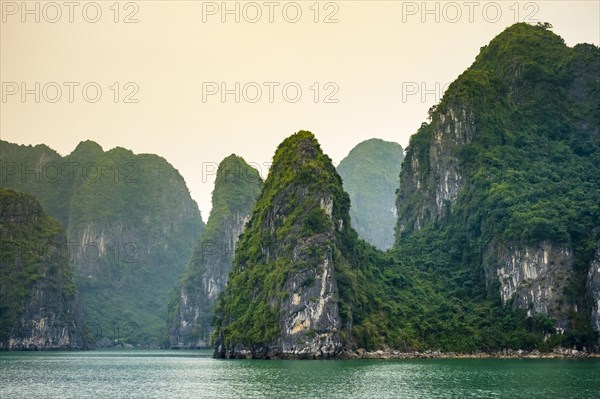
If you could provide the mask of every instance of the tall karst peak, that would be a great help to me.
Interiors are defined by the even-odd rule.
[[[90,140],[86,140],[80,142],[72,152],[71,155],[77,155],[82,156],[80,155],[96,156],[104,152],[103,148],[99,144],[94,141]]]
[[[69,260],[69,252],[64,230],[57,220],[47,215],[36,198],[31,195],[0,187],[0,350],[77,349],[88,348],[87,333],[82,311]]]
[[[219,164],[212,197],[212,209],[207,225],[196,247],[193,255],[182,276],[169,306],[169,315],[170,347],[180,348],[208,347],[213,327],[212,316],[218,294],[224,289],[232,263],[238,239],[249,217],[261,187],[262,181],[257,170],[246,163],[243,158],[231,154]]]
[[[600,48],[590,45],[568,46],[544,24],[534,25],[519,23],[508,28],[482,49],[475,62],[451,84],[438,105],[432,108],[430,122],[422,126],[411,138],[403,165],[398,200],[397,246],[410,246],[411,235],[432,233],[462,238],[460,245],[446,245],[447,250],[472,265],[473,272],[483,273],[489,295],[500,295],[502,304],[526,311],[528,317],[550,318],[547,324],[570,334],[592,336],[589,319],[597,314],[587,299],[597,300],[597,291],[591,290],[586,297],[586,278],[597,242],[597,227],[600,221],[599,158],[600,95],[597,78],[600,67]]]
[[[346,233],[354,233],[349,224],[349,197],[343,190],[341,180],[328,156],[324,155],[313,133],[301,131],[284,140],[275,153],[272,166],[254,210],[250,221],[240,240],[229,283],[217,306],[216,341],[215,357],[250,357],[267,358],[328,357],[337,356],[345,347],[348,334],[344,332],[346,319],[342,316],[339,280],[341,269],[349,264],[339,245]]]
[[[361,237],[376,247],[384,250],[392,247],[394,239],[394,228],[396,221],[395,193],[398,188],[400,171],[404,155],[403,150],[400,144],[379,139],[370,139],[357,144],[340,163],[337,169],[343,180],[344,188],[351,197],[351,206],[350,213],[353,226]]]

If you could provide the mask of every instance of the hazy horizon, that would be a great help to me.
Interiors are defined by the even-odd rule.
[[[600,5],[597,1],[477,2],[472,10],[463,2],[427,2],[427,9],[421,9],[423,2],[365,1],[318,2],[278,2],[272,11],[261,2],[227,2],[231,15],[221,9],[222,2],[174,2],[152,1],[120,2],[117,10],[111,2],[81,2],[76,9],[47,7],[47,3],[28,2],[34,14],[23,13],[20,2],[1,2],[0,77],[2,84],[0,135],[3,140],[20,144],[46,144],[64,156],[74,150],[79,142],[92,139],[106,150],[119,146],[138,153],[154,153],[164,158],[182,174],[206,221],[209,215],[214,178],[213,167],[232,152],[243,157],[265,176],[274,150],[284,138],[302,129],[314,132],[324,150],[337,165],[356,144],[373,137],[395,142],[406,148],[410,137],[427,118],[427,109],[438,102],[445,86],[472,64],[480,48],[514,22],[549,22],[569,46],[584,42],[600,45]],[[33,91],[22,97],[21,86]],[[230,92],[221,98],[223,85]],[[103,94],[94,98],[98,86]]]

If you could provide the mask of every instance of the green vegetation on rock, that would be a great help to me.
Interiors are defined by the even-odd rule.
[[[307,214],[319,205],[316,193],[344,195],[341,189],[341,179],[337,176],[329,158],[322,154],[311,133],[299,132],[284,141],[277,150],[269,173],[245,230],[240,237],[229,282],[217,305],[216,336],[222,337],[224,347],[230,347],[236,344],[252,346],[260,344],[268,345],[274,342],[279,334],[279,309],[285,296],[284,285],[287,275],[295,266],[301,268],[302,264],[293,264],[289,255],[301,239],[313,233],[312,229],[321,224],[319,215],[312,217],[313,221],[308,220]],[[343,211],[339,205],[349,207],[349,200],[346,196],[345,201],[337,201],[336,218],[340,218]]]
[[[383,253],[359,239],[349,223],[349,196],[342,190],[340,179],[310,132],[299,132],[281,143],[249,224],[241,238],[228,285],[217,304],[216,357],[317,357],[342,356],[361,347],[370,350],[393,348],[402,350],[499,351],[504,349],[547,350],[562,346],[592,349],[598,341],[590,319],[593,290],[586,291],[586,277],[597,246],[600,223],[600,151],[598,131],[600,125],[599,48],[580,44],[571,49],[545,26],[513,25],[482,49],[474,64],[450,86],[441,102],[430,110],[431,119],[412,137],[404,160],[397,201],[398,216],[396,245],[391,252]]]
[[[231,357],[336,357],[348,350],[361,348],[376,349],[385,346],[416,348],[424,345],[411,327],[417,321],[405,318],[416,313],[429,303],[418,295],[437,295],[432,287],[419,281],[415,271],[405,271],[390,254],[384,254],[358,238],[350,224],[348,195],[343,191],[341,179],[311,133],[302,131],[286,139],[277,149],[271,169],[246,229],[241,237],[228,285],[219,300],[216,312],[216,356]],[[406,323],[408,330],[398,329]],[[403,304],[405,296],[411,301]]]
[[[170,302],[168,320],[170,331],[170,347],[204,347],[209,345],[213,322],[213,312],[218,294],[224,289],[232,264],[238,237],[241,233],[259,194],[262,181],[258,172],[237,155],[230,155],[219,164],[212,196],[212,207],[210,216],[192,257],[183,274]]]
[[[144,345],[157,345],[164,330],[164,320],[168,298],[192,253],[203,225],[197,205],[191,198],[182,176],[164,158],[149,154],[137,155],[120,147],[104,152],[98,144],[88,141],[80,143],[71,154],[61,157],[46,146],[21,146],[1,141],[0,160],[2,164],[2,186],[13,188],[36,195],[44,206],[65,225],[70,256],[83,305],[85,317],[94,339],[109,338],[113,343],[125,342]]]
[[[45,213],[40,204],[33,196],[6,189],[0,187],[0,350],[29,349],[80,349],[87,347],[85,326],[68,256],[65,233],[59,222]]]
[[[162,157],[134,154],[120,147],[105,153],[96,143],[85,142],[64,159],[46,146],[27,147],[1,142],[0,154],[2,185],[34,194],[66,227],[70,244],[100,252],[75,252],[73,262],[91,330],[114,340],[154,344],[164,329],[165,303],[172,292],[168,318],[171,328],[170,346],[194,347],[206,344],[211,307],[215,306],[215,357],[316,358],[352,356],[359,349],[437,350],[452,351],[551,350],[559,346],[599,350],[600,291],[597,274],[600,249],[600,48],[585,43],[570,48],[544,24],[533,26],[521,23],[511,26],[482,48],[474,63],[450,85],[440,103],[430,109],[429,118],[410,139],[398,184],[392,182],[400,168],[402,148],[383,149],[379,140],[366,141],[353,150],[340,166],[349,195],[344,191],[341,178],[311,132],[301,131],[285,139],[277,148],[268,177],[261,187],[257,172],[236,156],[227,157],[219,167],[209,224],[198,243],[201,219],[180,175]],[[42,217],[34,229],[16,227],[2,258],[2,322],[15,324],[43,273],[37,255],[28,249],[39,239],[59,234],[58,223]],[[389,232],[388,195],[398,186],[395,246],[385,253],[359,238],[353,223],[371,243],[386,249],[390,241],[380,241],[372,225]],[[90,168],[55,180],[48,163],[66,163]],[[23,267],[15,267],[15,248],[24,248]],[[195,251],[176,289],[176,282],[196,243]],[[61,291],[68,295],[75,290],[67,277]],[[10,210],[16,195],[2,190]],[[16,307],[4,307],[4,298]]]
[[[598,131],[600,124],[600,50],[593,45],[581,44],[569,49],[562,39],[543,26],[516,24],[506,30],[484,47],[471,67],[450,85],[441,102],[431,110],[431,122],[423,125],[411,139],[404,162],[398,198],[397,255],[425,276],[442,295],[441,305],[454,309],[438,316],[465,329],[465,317],[474,317],[471,333],[455,337],[455,346],[473,348],[550,348],[556,344],[592,348],[596,337],[590,323],[590,299],[586,292],[586,276],[597,244],[600,221],[600,149]],[[565,330],[565,335],[555,334],[545,342],[539,332],[554,332],[554,326]],[[504,303],[498,303],[500,292]]]
[[[394,240],[394,229],[397,219],[395,202],[399,176],[404,155],[402,148],[399,144],[378,139],[371,139],[357,144],[340,163],[337,170],[343,181],[344,189],[349,195],[351,200],[351,206],[350,213],[352,224],[359,236],[378,248],[386,250],[392,247]]]

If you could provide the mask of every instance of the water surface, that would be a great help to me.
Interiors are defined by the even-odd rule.
[[[209,351],[179,351],[101,350],[81,352],[0,352],[0,398],[245,398],[250,399],[281,398],[340,398],[560,398],[600,398],[600,360],[542,359],[431,359],[409,360],[277,361],[214,360]]]

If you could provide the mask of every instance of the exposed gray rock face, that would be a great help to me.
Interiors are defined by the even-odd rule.
[[[488,290],[493,284],[493,280],[497,279],[500,285],[500,296],[504,304],[514,298],[513,306],[526,310],[529,316],[540,314],[551,316],[558,322],[558,327],[565,328],[567,321],[565,309],[559,310],[558,302],[573,273],[573,257],[572,250],[568,247],[555,244],[545,241],[533,246],[511,245],[491,243],[485,255],[484,265]]]
[[[460,172],[457,157],[452,152],[453,148],[469,143],[472,139],[475,129],[474,118],[466,107],[457,108],[449,107],[448,111],[439,115],[440,119],[433,133],[433,142],[430,155],[433,174],[436,182],[434,189],[435,207],[431,213],[434,220],[443,215],[449,205],[455,203],[460,191],[464,185],[464,178]]]
[[[341,299],[339,278],[342,268],[353,269],[339,243],[346,237],[356,240],[356,234],[351,228],[349,220],[349,197],[343,190],[341,179],[311,133],[302,131],[286,139],[279,147],[257,203],[239,245],[229,282],[217,307],[216,313],[215,358],[309,358],[313,359],[337,357],[350,345],[349,338],[352,324],[351,305]],[[346,320],[342,316],[341,305],[346,311]]]
[[[461,171],[456,151],[461,146],[471,142],[476,129],[475,118],[467,105],[460,104],[449,105],[445,113],[439,113],[439,119],[424,129],[432,129],[432,137],[428,154],[422,157],[415,153],[413,148],[409,147],[403,165],[406,170],[401,174],[400,185],[402,189],[398,192],[397,206],[399,210],[396,234],[400,235],[419,229],[429,223],[442,219],[456,201],[460,192],[465,184],[465,179]],[[404,212],[402,208],[407,206],[411,207],[411,212]]]
[[[213,329],[213,312],[219,293],[225,288],[228,274],[231,268],[238,240],[248,220],[261,186],[261,179],[257,171],[246,163],[241,157],[231,155],[223,160],[219,166],[212,198],[213,208],[205,231],[198,243],[191,260],[183,274],[177,289],[177,298],[169,306],[170,348],[193,348],[208,347]]]
[[[0,350],[87,349],[86,332],[81,306],[69,264],[66,237],[62,226],[54,219],[46,215],[41,206],[33,196],[0,188]]]
[[[592,302],[591,319],[592,327],[596,332],[600,333],[600,240],[598,243],[598,248],[595,254],[589,270],[587,287],[589,296]]]
[[[63,157],[45,146],[22,146],[2,141],[0,148],[0,160],[8,165],[22,165],[33,172],[26,180],[17,174],[1,181],[0,185],[36,195],[49,213],[64,224],[67,236],[68,249],[86,320],[95,341],[105,336],[113,341],[127,341],[146,345],[156,345],[164,339],[164,321],[169,297],[191,256],[204,225],[196,203],[192,199],[182,176],[164,159],[154,154],[137,154],[120,147],[105,151],[96,143],[89,141],[81,142],[71,154]],[[56,179],[45,177],[44,170],[62,170]],[[123,335],[123,325],[136,325],[136,333]]]
[[[401,235],[420,228],[430,223],[442,221],[456,202],[460,193],[468,183],[464,177],[457,153],[460,148],[471,141],[476,131],[476,121],[468,106],[453,104],[448,106],[445,112],[439,112],[437,121],[424,129],[432,129],[432,137],[426,159],[427,165],[421,165],[417,154],[409,148],[404,165],[408,173],[401,173],[401,187],[398,197],[399,216],[397,228],[397,234]],[[527,310],[529,315],[542,314],[550,316],[557,320],[557,327],[564,328],[567,321],[568,306],[559,312],[557,305],[568,279],[572,275],[573,255],[571,248],[567,245],[555,244],[545,241],[529,247],[522,245],[492,241],[482,254],[488,290],[492,285],[492,280],[497,279],[500,283],[500,296],[504,304],[514,297],[513,306]],[[404,204],[413,204],[411,209],[402,211]]]
[[[323,260],[315,268],[305,269],[297,273],[290,273],[284,285],[284,291],[290,294],[281,306],[281,317],[282,331],[279,342],[283,356],[306,357],[332,357],[340,351],[342,343],[339,334],[341,323],[337,302],[337,283],[334,270],[331,249],[326,247],[326,239],[320,236],[311,238],[294,249],[294,262],[310,261],[304,254],[309,253],[311,247],[315,248],[322,247],[327,248]]]
[[[212,314],[218,295],[225,287],[235,252],[238,237],[242,233],[243,227],[248,220],[248,214],[244,215],[237,213],[231,218],[226,218],[221,220],[222,237],[202,238],[187,270],[179,287],[178,308],[175,312],[170,331],[170,348],[202,348],[210,346],[210,338],[213,330]]]
[[[7,342],[0,342],[0,349],[19,350],[79,349],[84,349],[88,347],[85,337],[85,330],[80,303],[77,297],[65,298],[61,293],[47,287],[43,282],[39,282],[31,294],[31,298],[24,313],[21,317],[19,324],[10,335]]]
[[[530,316],[541,314],[551,316],[559,328],[577,328],[574,315],[577,311],[587,313],[574,290],[583,298],[582,282],[584,277],[580,269],[573,266],[581,260],[579,237],[571,232],[569,224],[583,223],[586,229],[590,228],[590,218],[582,223],[584,211],[575,211],[569,222],[553,215],[566,215],[584,201],[580,197],[563,208],[550,206],[561,203],[564,198],[575,198],[580,188],[589,199],[598,194],[588,188],[597,186],[596,178],[590,178],[597,163],[590,154],[597,150],[598,127],[597,94],[598,48],[592,45],[579,45],[570,50],[568,61],[556,69],[564,78],[543,95],[546,83],[527,70],[535,64],[541,69],[554,67],[549,59],[532,57],[531,61],[525,62],[531,50],[520,49],[518,55],[496,39],[483,49],[472,66],[450,86],[441,102],[430,111],[430,123],[425,123],[411,139],[403,166],[397,202],[398,212],[397,243],[415,231],[426,227],[439,231],[463,234],[469,241],[452,248],[476,267],[484,266],[488,292],[499,293],[502,301],[527,311]],[[556,167],[559,161],[542,148],[547,139],[565,146],[575,156],[562,167]],[[551,172],[537,174],[538,168],[532,168],[529,163],[534,157],[539,163],[539,170],[555,168],[566,189],[558,196],[550,187],[554,182],[544,180]],[[462,86],[472,72],[490,79],[490,85],[495,91],[486,93],[483,85],[469,93]],[[540,112],[553,95],[561,91],[556,100],[560,107],[551,112]],[[534,44],[537,50],[556,38],[549,33],[544,41]],[[563,123],[570,126],[561,136],[555,133],[555,127]],[[521,111],[536,104],[526,118],[521,118]],[[576,160],[586,166],[569,169]],[[511,157],[527,148],[527,156]],[[527,197],[518,197],[529,190],[537,192]],[[579,170],[570,177],[564,170]],[[515,31],[531,27],[515,25]],[[570,107],[577,111],[561,113]],[[553,228],[563,234],[550,234]],[[565,46],[561,38],[555,44]],[[534,229],[530,222],[540,222]],[[545,56],[549,51],[539,52]]]

